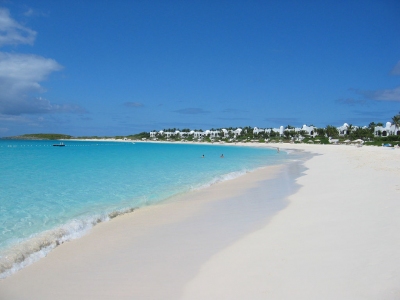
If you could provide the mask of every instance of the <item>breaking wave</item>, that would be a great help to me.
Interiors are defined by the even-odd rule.
[[[40,233],[7,249],[7,250],[0,254],[0,279],[4,279],[19,270],[33,263],[46,256],[51,251],[58,246],[64,243],[81,237],[90,231],[92,227],[101,222],[108,221],[120,215],[132,212],[136,209],[134,207],[122,210],[114,211],[104,215],[96,216],[81,220],[75,219],[60,227]]]

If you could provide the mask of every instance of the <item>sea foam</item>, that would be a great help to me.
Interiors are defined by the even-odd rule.
[[[133,212],[136,208],[128,208],[123,210],[113,211],[107,214],[100,216],[96,216],[86,219],[79,220],[77,219],[72,220],[66,224],[57,228],[43,232],[18,243],[0,254],[0,279],[5,278],[19,270],[33,263],[46,256],[51,250],[64,243],[81,237],[88,233],[95,225],[101,222],[104,222],[124,214]]]
[[[64,141],[65,147],[52,147],[53,141],[30,141],[28,148],[23,141],[0,141],[0,160],[2,167],[0,174],[0,212],[2,216],[0,223],[0,277],[4,278],[16,271],[42,258],[59,245],[82,236],[97,224],[140,207],[157,203],[179,194],[207,187],[222,181],[233,179],[259,167],[274,164],[285,157],[274,150],[246,147],[232,147],[213,145],[181,145],[175,144],[76,142]],[[220,158],[222,152],[225,158]]]

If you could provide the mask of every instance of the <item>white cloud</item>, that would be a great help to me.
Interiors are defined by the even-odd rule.
[[[41,112],[54,110],[60,110],[60,107],[52,106],[47,100],[40,98],[32,99],[31,93],[44,92],[44,88],[39,83],[46,79],[50,73],[60,70],[63,67],[54,60],[35,55],[4,53],[0,52],[0,113],[16,114]]]
[[[6,115],[36,114],[45,113],[56,113],[63,112],[82,113],[87,112],[82,108],[75,105],[63,104],[61,105],[52,103],[48,100],[37,95],[38,93],[42,93],[46,90],[41,86],[41,82],[47,79],[49,75],[53,72],[61,70],[62,66],[53,59],[45,58],[37,55],[27,54],[21,54],[0,52],[0,117]],[[8,10],[0,7],[0,46],[8,44],[33,44],[36,34],[36,32],[20,24],[11,18]],[[29,9],[28,14],[34,13]]]
[[[26,123],[30,121],[30,119],[25,116],[12,115],[8,115],[2,114],[0,112],[0,122],[4,122],[21,123]]]
[[[400,101],[400,86],[393,89],[388,89],[372,91],[364,91],[358,92],[368,98],[373,100],[384,101]]]
[[[23,113],[31,114],[46,113],[60,113],[64,112],[75,113],[85,113],[86,111],[81,107],[76,105],[64,104],[58,105],[60,104],[53,104],[48,100],[41,97],[36,98],[24,99],[15,102],[11,105],[9,107],[5,107],[3,112],[13,115],[17,115]]]
[[[62,66],[60,65],[54,60],[35,55],[23,54],[13,54],[0,52],[0,87],[7,84],[7,88],[12,90],[9,92],[18,91],[22,89],[27,90],[32,90],[41,91],[42,89],[39,82],[45,80],[50,73],[62,69]],[[4,90],[0,90],[1,94],[7,91]]]
[[[24,44],[33,44],[36,37],[36,33],[35,31],[20,24],[10,17],[10,14],[8,10],[0,7],[0,46],[9,44],[13,45]]]
[[[23,14],[26,16],[30,16],[34,15],[34,10],[32,8],[28,8],[26,12]]]
[[[48,100],[42,97],[34,97],[33,94],[46,91],[39,83],[43,81],[53,72],[62,69],[62,66],[58,64],[55,60],[33,55],[2,53],[0,52],[0,113],[12,115],[44,113],[55,113],[64,112],[83,113],[86,111],[79,106],[66,104],[59,105],[53,104]]]

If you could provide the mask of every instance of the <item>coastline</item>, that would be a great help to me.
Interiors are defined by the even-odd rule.
[[[206,153],[207,161],[229,166],[221,173],[201,178],[193,173],[194,177],[200,180],[192,180],[190,184],[183,185],[181,179],[170,183],[180,182],[181,189],[175,189],[174,193],[165,194],[157,198],[153,195],[153,199],[157,200],[153,202],[143,201],[139,203],[132,201],[126,205],[122,205],[106,210],[95,210],[91,209],[89,213],[79,218],[68,219],[64,222],[59,222],[59,226],[54,226],[38,233],[20,242],[0,253],[0,280],[9,276],[19,270],[41,259],[61,244],[80,237],[87,234],[95,224],[107,221],[119,215],[136,210],[143,206],[151,205],[151,203],[167,201],[174,195],[178,195],[186,193],[192,190],[202,189],[221,181],[230,180],[236,177],[241,176],[247,172],[260,167],[258,164],[268,165],[270,160],[262,155],[257,164],[235,167],[235,163],[230,159],[235,158],[236,162],[240,161],[240,156],[235,155],[230,151],[237,152],[239,147],[231,146],[229,150],[219,150],[218,145],[207,145],[210,147],[201,147],[207,149],[197,153],[196,147],[189,145],[180,147],[185,153],[178,154],[179,156],[188,157],[193,161],[193,157],[200,157],[200,153]],[[124,174],[131,175],[131,168],[126,169],[125,166],[120,166],[114,164],[108,168],[103,168],[107,173],[111,173],[117,170],[119,174]],[[197,170],[193,164],[187,162],[178,164],[183,167],[190,166],[186,173],[190,173],[190,170],[202,171],[202,166]],[[86,171],[88,178],[92,173],[96,173],[96,167],[78,165]],[[158,189],[154,189],[155,179],[155,172],[149,172],[150,176],[146,181],[153,184],[153,193]],[[100,143],[68,143],[68,146],[88,146],[101,144]],[[75,183],[67,184],[67,178],[63,176],[64,187],[73,187]],[[227,155],[227,159],[220,160],[220,151]],[[160,178],[162,178],[172,170],[169,167]],[[184,149],[195,149],[194,153],[190,154]],[[21,147],[32,146],[28,143],[22,142]],[[112,143],[104,143],[104,144],[117,146],[121,143]],[[74,174],[74,171],[70,172],[63,168],[64,173]],[[112,189],[117,189],[119,185],[112,185]],[[137,148],[146,147],[145,142]],[[104,193],[96,195],[100,198],[103,197]],[[67,156],[62,153],[62,160]],[[125,149],[129,149],[136,146],[130,146]],[[203,165],[204,160],[198,160]],[[165,146],[160,144],[153,147]],[[157,164],[155,169],[160,170]],[[242,160],[247,158],[242,155]],[[190,179],[193,176],[185,176]],[[146,145],[152,148],[153,145]],[[283,155],[284,160],[287,155]],[[125,176],[122,180],[130,176]],[[135,187],[140,189],[140,185]],[[139,191],[137,188],[133,191]],[[100,176],[95,179],[99,180]],[[135,186],[133,182],[131,186]],[[165,148],[163,153],[166,153]],[[176,165],[177,160],[174,160]],[[136,174],[141,177],[141,174]]]
[[[108,299],[112,296],[121,299],[131,299],[132,295],[147,299],[291,299],[394,299],[399,296],[400,271],[395,268],[400,259],[400,243],[397,232],[400,228],[399,214],[400,178],[400,154],[398,150],[375,147],[275,144],[282,149],[297,149],[317,154],[305,163],[307,171],[295,181],[285,181],[283,174],[274,182],[270,172],[257,171],[227,182],[220,183],[204,190],[190,194],[190,202],[180,199],[176,201],[141,210],[95,227],[89,235],[59,247],[47,257],[0,283],[0,296],[6,295],[6,299],[23,299],[24,295],[31,299],[49,299],[55,296],[60,299]],[[243,215],[243,200],[261,200],[265,198],[268,179],[272,189],[277,182],[298,186],[287,195],[278,195],[278,207],[271,206],[273,214],[262,214],[256,223],[251,217],[259,211],[256,207]],[[231,217],[212,212],[227,211],[227,208],[235,210]],[[215,228],[223,228],[219,236],[214,235]],[[196,199],[200,192],[211,194]],[[124,222],[129,219],[132,223],[128,228]],[[235,223],[240,223],[239,229],[231,226]],[[209,230],[202,231],[205,223]],[[273,146],[251,144],[247,146]],[[213,202],[211,195],[218,197]],[[99,247],[98,241],[105,242]]]
[[[58,299],[69,299],[73,294],[75,299],[88,299],[87,295],[92,293],[93,299],[110,299],[118,289],[120,298],[135,296],[139,298],[175,299],[179,296],[182,287],[189,279],[194,277],[199,267],[212,256],[243,236],[265,225],[275,212],[283,208],[287,204],[282,200],[289,191],[281,186],[291,180],[293,189],[297,188],[294,182],[296,176],[291,175],[302,171],[298,163],[265,167],[234,179],[217,183],[207,188],[191,192],[157,205],[141,208],[134,212],[95,226],[89,234],[79,239],[68,242],[55,249],[46,257],[0,282],[0,294],[9,299],[52,299],[56,293]],[[283,176],[287,177],[284,182],[279,179]],[[160,283],[164,288],[159,288]],[[25,289],[20,289],[21,284]]]

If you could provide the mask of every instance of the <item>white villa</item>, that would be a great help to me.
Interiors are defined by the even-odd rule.
[[[198,131],[194,131],[193,133],[193,137],[196,138],[201,138],[205,136],[206,136],[206,132]]]
[[[280,134],[278,135],[283,135],[284,127],[282,126],[279,127],[281,128],[268,128],[264,129],[256,127],[253,128],[253,134],[259,135],[257,134],[262,133],[264,133],[265,132],[269,134],[273,131],[273,132],[278,133]]]
[[[397,127],[393,124],[392,126],[391,122],[387,122],[385,127],[381,126],[376,126],[374,131],[374,135],[377,136],[383,136],[383,137],[391,135],[400,135],[400,128],[395,128]]]
[[[209,131],[211,130],[206,130],[206,136],[210,136],[210,138],[220,137],[221,131],[217,130]],[[223,133],[222,131],[222,135],[223,137]]]
[[[174,136],[181,133],[179,131],[175,131],[173,132],[160,130],[159,132],[154,131],[150,132],[150,138],[151,138],[155,139],[157,134],[165,136],[168,138],[172,137],[170,136]]]
[[[150,132],[150,138],[154,140],[157,139],[157,136],[163,136],[167,138],[178,135],[182,138],[186,138],[191,136],[195,139],[201,140],[205,137],[209,137],[212,139],[216,138],[220,138],[224,139],[230,137],[236,138],[242,134],[243,128],[238,128],[234,130],[222,129],[218,130],[192,131],[187,132],[175,131],[162,131],[164,130]],[[284,129],[283,125],[278,128],[264,128],[266,129],[255,127],[253,129],[253,135],[257,135],[261,133],[266,133],[270,134],[272,132],[278,133],[281,136],[283,136],[285,131],[293,131],[297,133],[306,132],[308,136],[313,138],[317,136],[317,127],[304,125],[300,128],[292,128]],[[393,124],[393,125],[389,122],[387,122],[385,127],[381,126],[376,126],[374,132],[374,136],[379,136],[400,135],[400,129]],[[340,136],[342,137],[348,134],[348,132],[350,125],[345,123],[341,126],[337,127]],[[357,126],[352,126],[352,131],[360,127]],[[298,137],[298,141],[302,139],[302,137]],[[363,128],[367,128],[365,125]]]
[[[347,134],[348,134],[348,128],[350,126],[346,123],[345,122],[342,126],[338,127],[337,128],[339,132],[339,136],[343,136]]]
[[[188,137],[189,136],[193,136],[193,138],[197,139],[201,139],[206,136],[210,137],[211,138],[215,138],[219,137],[224,138],[228,137],[230,133],[235,137],[236,137],[242,133],[242,128],[238,128],[234,130],[229,130],[225,129],[217,130],[195,131],[191,130],[190,132],[182,132],[178,131],[178,130],[173,132],[160,130],[161,131],[151,131],[150,134],[150,138],[152,139],[156,139],[158,134],[159,135],[164,136],[168,138],[178,135],[182,138]]]
[[[392,126],[391,122],[387,122],[385,126],[375,126],[374,131],[374,136],[376,137],[381,136],[385,137],[391,135],[400,135],[400,128],[398,128],[393,124]],[[348,130],[349,126],[346,122],[341,126],[336,128],[339,130],[339,136],[344,136],[349,133]],[[352,130],[359,128],[358,126],[354,126],[353,125]],[[368,128],[365,126],[361,128]]]
[[[311,126],[303,125],[303,127],[299,130],[302,131],[306,131],[308,135],[313,136],[311,137],[315,137],[317,134],[317,130],[316,130],[317,128],[313,126]]]
[[[298,133],[302,131],[306,132],[307,134],[308,135],[314,138],[316,135],[317,137],[317,132],[316,127],[312,126],[303,125],[301,128],[287,129],[283,130],[286,131],[296,131],[294,132]]]
[[[264,129],[256,127],[254,127],[253,132],[253,134],[257,135],[257,134],[265,132],[269,134],[273,131],[274,132],[279,133],[280,137],[281,136],[283,135],[285,131],[293,131],[297,133],[301,131],[305,131],[309,136],[314,137],[317,135],[316,128],[317,127],[304,125],[300,128],[298,128],[284,129],[283,125],[278,128],[274,128]]]

